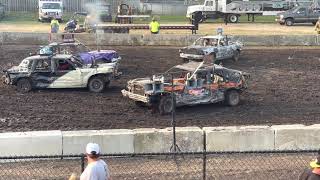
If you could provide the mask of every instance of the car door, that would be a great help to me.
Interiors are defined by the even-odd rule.
[[[217,54],[216,55],[216,59],[219,60],[230,58],[228,57],[229,55],[228,50],[228,46],[227,46],[225,41],[221,38],[222,39],[219,39],[217,48],[218,50]]]
[[[295,22],[300,23],[308,22],[308,20],[307,9],[304,7],[302,7],[298,9],[295,14]]]
[[[31,72],[32,72],[30,77],[34,86],[40,88],[53,88],[54,76],[52,72],[52,65],[50,57],[46,56],[40,56],[42,57],[33,60],[32,68]]]
[[[54,87],[57,88],[71,88],[84,87],[85,85],[83,84],[82,75],[81,69],[79,68],[68,59],[60,58],[55,58],[51,61],[53,62],[55,66],[54,73],[55,78],[54,83]]]

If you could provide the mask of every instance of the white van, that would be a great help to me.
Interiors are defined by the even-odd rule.
[[[43,22],[44,21],[49,21],[53,18],[55,17],[59,22],[62,22],[63,8],[63,0],[39,0],[39,21]]]

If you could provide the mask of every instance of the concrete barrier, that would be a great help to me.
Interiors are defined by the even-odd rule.
[[[6,133],[0,133],[0,152],[1,156],[23,156],[46,155],[60,155],[62,151],[62,135],[61,131],[36,131],[32,132],[28,132]]]
[[[207,127],[202,129],[205,131],[206,137],[206,147],[207,151],[253,151],[274,150],[274,131],[270,127],[266,126],[250,126],[238,127],[232,126],[234,127]]]
[[[275,150],[316,150],[320,149],[320,124],[316,124],[316,125],[309,126],[299,125],[282,125],[272,126],[272,128],[275,132]]]
[[[176,35],[172,34],[162,35],[152,35],[122,34],[90,34],[84,33],[82,34],[75,34],[75,37],[80,41],[87,45],[91,46],[95,45],[116,46],[176,46],[180,47],[190,45],[198,38],[202,35]],[[316,35],[261,35],[257,36],[253,35],[240,35],[238,36],[230,36],[234,40],[238,40],[242,42],[247,46],[315,46],[319,45],[319,37]],[[48,44],[49,37],[49,33],[25,33],[7,32],[3,32],[2,35],[0,33],[0,43],[1,41],[1,35],[3,44],[19,44],[26,45],[30,44],[35,45],[41,45]],[[52,34],[52,40],[56,41],[61,39],[61,34]]]
[[[170,152],[172,147],[173,139],[172,128],[161,129],[157,129],[151,128],[153,129],[135,129],[134,132],[135,133],[134,144],[135,153],[142,153],[163,152]],[[189,151],[193,152],[202,151],[203,147],[203,132],[200,128],[196,127],[187,127],[183,128],[176,128],[176,136],[177,144],[181,151]]]
[[[87,143],[92,142],[97,143],[100,145],[102,153],[133,153],[134,149],[133,142],[134,135],[132,130],[115,129],[113,130],[99,130],[77,131],[66,131],[62,132],[63,144],[63,154],[66,155],[79,154],[84,153],[85,148]]]

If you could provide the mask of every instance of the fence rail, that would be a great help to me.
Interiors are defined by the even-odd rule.
[[[129,154],[105,154],[100,157],[108,163],[113,179],[184,179],[182,180],[195,179],[297,179],[299,175],[304,169],[308,167],[310,160],[316,157],[317,151],[265,151],[263,152],[193,152],[171,153],[151,153]],[[80,175],[85,165],[85,160],[84,155],[77,155],[61,156],[42,156],[0,157],[0,177],[7,179],[67,179],[73,173]]]

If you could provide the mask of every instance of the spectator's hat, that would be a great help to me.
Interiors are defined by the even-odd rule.
[[[320,168],[320,157],[319,155],[316,159],[310,162],[310,166],[313,168]]]
[[[94,143],[88,143],[86,147],[86,154],[88,154],[95,155],[100,154],[100,148],[98,144]]]

